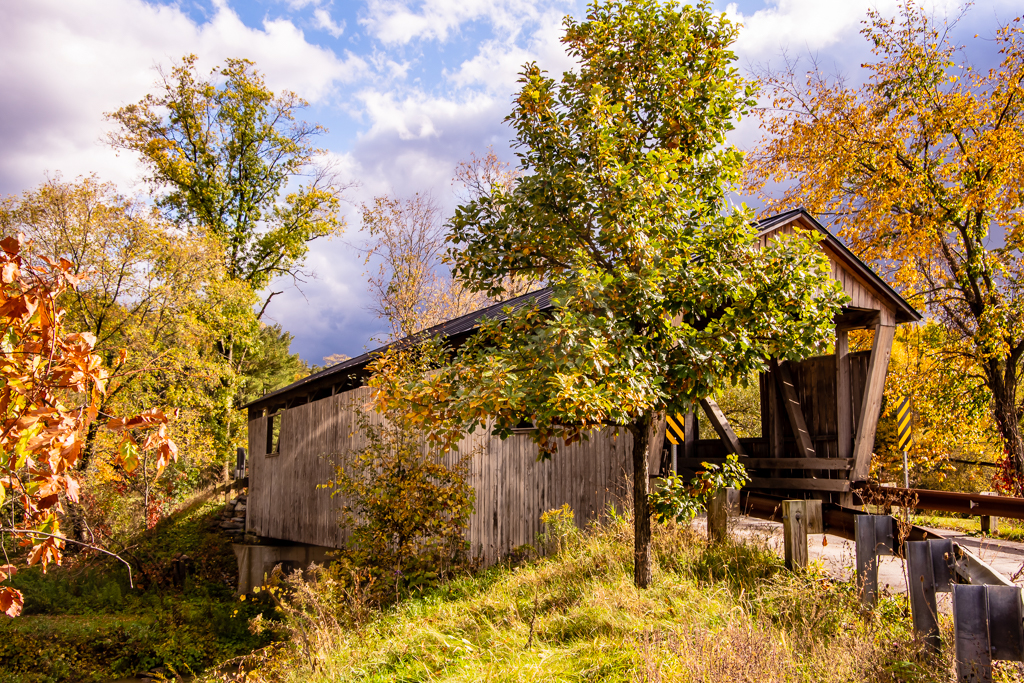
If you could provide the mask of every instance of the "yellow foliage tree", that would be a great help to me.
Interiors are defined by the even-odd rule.
[[[994,40],[1002,59],[997,68],[979,71],[959,61],[958,47],[948,40],[948,26],[938,24],[910,0],[894,20],[870,11],[863,33],[873,46],[874,61],[864,65],[868,75],[863,84],[855,87],[814,70],[801,75],[792,61],[781,71],[762,74],[761,81],[772,103],[760,111],[766,138],[749,160],[748,188],[763,190],[768,182],[784,183],[787,188],[781,197],[767,197],[769,211],[801,204],[817,215],[831,216],[854,251],[884,272],[891,284],[945,325],[950,351],[963,354],[990,393],[992,414],[1020,489],[1024,481],[1024,441],[1021,428],[1022,404],[1018,396],[1024,352],[1024,265],[1024,164],[1024,53],[1020,18],[998,29]]]
[[[220,475],[215,440],[218,425],[214,416],[236,417],[228,408],[223,387],[232,370],[214,345],[227,328],[239,336],[255,334],[256,327],[250,310],[255,300],[250,290],[223,277],[222,249],[217,241],[174,229],[150,208],[90,176],[68,183],[55,177],[39,187],[0,202],[0,230],[7,236],[25,234],[28,254],[66,264],[78,286],[61,290],[58,301],[69,329],[92,335],[92,352],[102,360],[108,376],[97,408],[101,414],[131,414],[152,406],[172,406],[184,409],[184,418],[170,427],[173,438],[187,448],[179,469],[172,467],[162,482],[155,481],[156,463],[146,457],[130,472],[118,464],[118,442],[94,422],[85,435],[84,451],[74,467],[83,477],[85,500],[99,503],[70,509],[81,540],[110,542],[106,513],[116,508],[130,508],[124,533],[135,532],[140,520],[156,521],[175,492],[189,493],[174,480],[187,480],[198,486]],[[110,489],[111,477],[118,490]]]
[[[880,423],[876,441],[876,456],[872,462],[872,474],[878,479],[903,483],[903,455],[900,449],[896,421],[896,411],[903,396],[911,398],[913,440],[908,453],[911,486],[926,488],[945,488],[951,484],[958,489],[976,489],[989,487],[993,470],[967,464],[978,462],[987,463],[994,467],[1000,453],[999,436],[993,423],[988,394],[974,362],[968,355],[955,352],[955,341],[942,324],[930,321],[920,326],[899,328],[894,342],[885,393],[886,410]]]

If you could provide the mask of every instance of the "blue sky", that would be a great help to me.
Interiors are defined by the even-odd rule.
[[[109,125],[102,114],[139,99],[152,89],[156,66],[166,66],[192,52],[206,69],[231,56],[253,59],[274,90],[292,89],[311,103],[305,117],[330,129],[320,141],[344,178],[359,183],[348,195],[349,230],[344,238],[314,243],[307,266],[317,275],[298,290],[285,283],[286,292],[272,302],[268,314],[297,337],[293,348],[312,364],[333,353],[358,355],[384,326],[366,310],[367,293],[359,247],[358,204],[382,193],[404,196],[429,190],[445,208],[452,208],[451,176],[458,162],[490,148],[510,159],[509,130],[503,125],[521,64],[532,59],[553,73],[572,67],[558,41],[562,16],[583,14],[585,4],[571,0],[247,0],[73,0],[34,0],[30,2],[0,2],[0,195],[23,193],[57,172],[68,178],[93,172],[131,192],[143,192],[135,160],[114,154],[102,141]],[[742,69],[776,60],[784,49],[797,56],[815,55],[823,66],[856,79],[869,51],[858,31],[869,6],[891,15],[896,11],[896,0],[746,0],[732,3],[716,2],[716,7],[744,24],[736,49]],[[991,36],[998,24],[1020,14],[1020,0],[991,0],[977,4],[962,22],[958,34]],[[754,121],[744,121],[734,133],[732,142],[748,150],[760,136]],[[935,0],[924,5],[940,15],[957,12],[958,2]],[[978,61],[991,63],[984,39],[974,48]]]

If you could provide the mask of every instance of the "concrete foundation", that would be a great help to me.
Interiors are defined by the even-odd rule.
[[[233,548],[238,564],[239,574],[237,594],[249,593],[255,588],[266,584],[275,566],[281,565],[286,574],[298,569],[305,570],[311,563],[327,564],[327,554],[332,548],[310,545],[259,545],[233,544]]]

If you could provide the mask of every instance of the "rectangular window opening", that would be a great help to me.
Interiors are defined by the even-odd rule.
[[[267,416],[267,433],[266,454],[270,456],[280,455],[280,437],[281,419],[283,412],[278,412]]]

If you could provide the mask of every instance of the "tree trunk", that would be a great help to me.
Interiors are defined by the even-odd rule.
[[[649,474],[650,448],[652,441],[652,427],[654,420],[653,414],[646,414],[634,422],[630,429],[633,437],[633,467],[634,541],[634,583],[639,588],[646,588],[650,585],[652,578],[651,545],[651,528],[649,498]]]
[[[1010,458],[1013,466],[1015,495],[1024,495],[1024,442],[1016,404],[1011,392],[1002,391],[998,394],[993,391],[994,413],[995,420],[1007,454]]]
[[[1017,376],[1017,358],[1012,357],[1003,359],[989,359],[985,366],[987,384],[993,398],[993,415],[1005,449],[1012,465],[1014,495],[1024,495],[1024,437],[1021,430],[1020,417],[1016,394]]]

